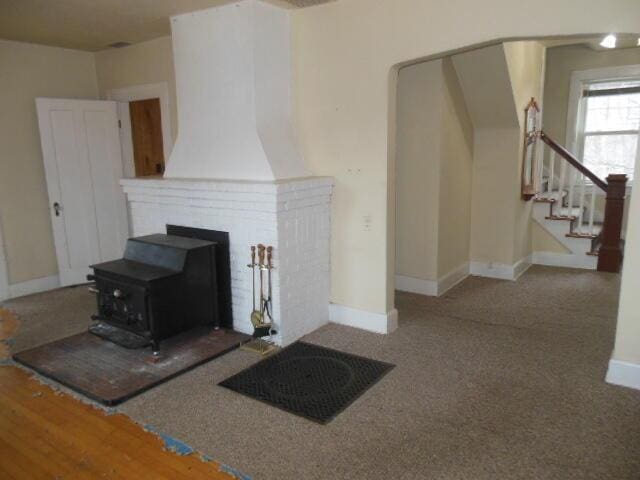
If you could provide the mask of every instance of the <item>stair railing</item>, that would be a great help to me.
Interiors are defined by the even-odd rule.
[[[590,170],[564,147],[540,130],[537,137],[550,148],[550,157],[545,173],[544,155],[539,156],[539,164],[536,170],[538,176],[536,187],[538,194],[546,194],[550,199],[558,191],[558,198],[554,199],[562,207],[564,203],[564,193],[567,192],[566,207],[556,210],[556,216],[574,219],[576,226],[572,234],[576,236],[595,239],[600,238],[598,254],[598,271],[619,272],[622,260],[621,238],[627,175],[623,174],[610,174],[605,181]],[[595,220],[596,200],[598,189],[603,190],[606,199],[602,229],[598,234],[596,231]],[[586,205],[589,218],[584,218]],[[545,186],[544,177],[548,179]]]

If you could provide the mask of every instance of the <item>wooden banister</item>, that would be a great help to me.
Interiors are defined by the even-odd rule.
[[[603,228],[600,234],[601,242],[598,254],[598,271],[611,272],[616,273],[620,271],[623,253],[621,238],[625,197],[628,178],[626,174],[609,174],[605,182],[585,166],[569,151],[544,133],[544,131],[539,131],[539,138],[557,154],[563,158],[573,167],[606,193],[606,199]],[[580,214],[578,220],[578,233],[582,229],[584,202],[584,183],[581,183],[580,207]],[[591,201],[589,227],[591,231],[593,224],[593,211],[595,207],[595,191],[591,192]],[[570,182],[568,201],[568,211],[571,211],[573,199],[573,181]],[[562,179],[558,188],[561,189],[565,178],[561,175]],[[549,175],[553,176],[553,166]],[[553,185],[553,177],[549,181]]]
[[[606,182],[600,178],[585,166],[565,148],[556,142],[542,131],[540,133],[540,139],[548,145],[553,150],[562,157],[574,167],[592,181],[596,185],[604,191],[607,192],[608,187]]]
[[[608,184],[602,233],[602,242],[599,251],[597,271],[611,272],[616,273],[620,271],[622,260],[622,251],[621,238],[625,197],[626,195],[626,185],[628,178],[626,174],[612,174],[607,177],[607,184]]]

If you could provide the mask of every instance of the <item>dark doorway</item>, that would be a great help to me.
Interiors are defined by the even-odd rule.
[[[161,114],[160,102],[159,98],[148,99],[129,102],[135,170],[136,177],[139,177],[162,174],[164,172],[165,164],[163,145]]]

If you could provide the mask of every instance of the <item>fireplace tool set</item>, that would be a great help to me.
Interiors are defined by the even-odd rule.
[[[265,355],[266,355],[278,349],[271,341],[264,341],[263,338],[277,333],[273,328],[272,301],[272,282],[271,273],[273,269],[273,247],[259,244],[256,246],[251,246],[251,263],[246,266],[251,268],[252,278],[252,303],[253,307],[250,318],[254,329],[253,336],[254,340],[243,345],[241,349]],[[258,298],[258,305],[256,305],[256,271],[257,270],[259,287]]]

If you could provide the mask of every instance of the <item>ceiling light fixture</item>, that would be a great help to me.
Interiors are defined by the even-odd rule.
[[[615,35],[609,34],[601,41],[600,46],[607,48],[615,48],[616,46],[616,42],[617,40]]]

